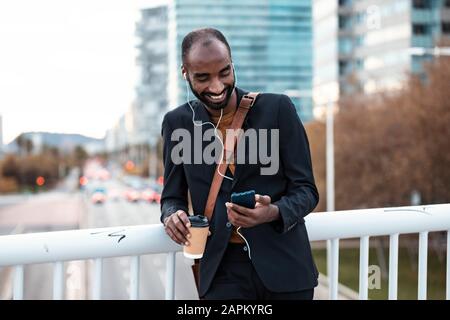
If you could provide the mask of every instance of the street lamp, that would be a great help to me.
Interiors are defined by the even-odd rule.
[[[327,200],[327,211],[335,211],[335,205],[334,186],[335,188],[334,179],[334,117],[333,102],[329,101],[326,110],[326,178]]]
[[[335,198],[334,191],[335,186],[334,179],[334,112],[333,107],[334,103],[330,100],[327,105],[326,110],[326,172],[327,212],[335,211]],[[332,273],[332,257],[333,251],[332,240],[327,240],[326,248],[327,262],[327,274],[329,281],[329,288],[330,300],[333,296],[335,291],[334,287],[336,284],[335,277]]]
[[[322,84],[314,88],[314,100],[316,105],[315,110],[315,116],[318,118],[325,119],[326,125],[326,211],[331,212],[335,211],[335,207],[334,154],[334,118],[335,106],[339,98],[339,84],[337,81],[324,83],[321,78],[316,78],[315,81]],[[337,276],[333,270],[337,267],[332,264],[336,264],[338,259],[336,255],[338,247],[338,239],[329,240],[326,240],[326,251],[327,271],[330,299],[335,298],[337,286]]]

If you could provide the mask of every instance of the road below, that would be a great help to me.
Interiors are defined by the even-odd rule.
[[[132,225],[159,223],[159,205],[142,202],[130,202],[121,197],[115,200],[109,199],[103,204],[91,204],[89,192],[76,192],[64,189],[58,191],[24,196],[0,196],[0,235],[39,232]],[[100,299],[128,299],[130,290],[130,257],[103,259],[102,293]],[[165,291],[165,268],[166,254],[144,255],[140,257],[140,299],[164,299]],[[66,275],[65,289],[65,299],[92,299],[93,269],[93,260],[73,261],[64,263]],[[52,299],[53,268],[52,264],[25,265],[24,282],[24,299]],[[177,253],[176,264],[175,295],[176,299],[198,299],[192,274],[190,267],[192,262]],[[13,268],[9,267],[0,268],[0,299],[11,299],[13,290],[12,285]],[[107,190],[117,188],[121,196],[127,188],[115,180],[111,180],[103,183]]]
[[[159,205],[142,202],[130,202],[120,197],[120,199],[107,201],[103,204],[87,204],[87,224],[90,228],[133,225],[150,224],[159,224],[160,209]],[[103,270],[102,299],[128,299],[130,290],[130,257],[120,257],[122,258],[103,259]],[[155,255],[145,255],[140,257],[141,268],[140,273],[140,299],[164,299],[165,289],[165,274],[166,254],[157,254]],[[191,260],[185,258],[180,252],[176,256],[175,299],[198,299],[194,281],[191,269]],[[107,189],[117,188],[121,187],[112,182]],[[92,271],[92,265],[89,270]]]
[[[0,218],[0,235],[54,231],[78,229],[83,216],[86,212],[86,208],[81,194],[77,193],[60,191],[55,191],[36,195],[18,196],[5,196],[0,197]],[[52,299],[52,264],[25,265],[24,282],[24,299]],[[0,268],[0,299],[10,299],[12,296],[12,285],[11,281],[13,272],[12,268],[8,267]],[[74,262],[66,263],[68,269]]]

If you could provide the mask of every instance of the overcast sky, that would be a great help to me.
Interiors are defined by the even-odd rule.
[[[138,8],[167,1],[123,0],[16,0],[0,2],[0,113],[3,118],[3,143],[8,143],[23,131],[43,131],[85,134],[89,136],[100,138],[128,108],[133,100],[136,80],[134,23],[139,17]]]

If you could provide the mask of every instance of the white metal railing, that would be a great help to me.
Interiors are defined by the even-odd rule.
[[[63,299],[64,282],[63,261],[94,259],[94,267],[92,299],[101,299],[103,258],[127,256],[131,256],[130,275],[130,299],[139,299],[139,275],[140,263],[139,256],[143,254],[150,254],[167,253],[166,270],[167,270],[165,299],[174,299],[175,256],[176,252],[181,250],[181,246],[174,243],[171,239],[167,237],[161,225],[141,225],[134,226],[88,229],[0,236],[0,266],[14,266],[13,299],[23,299],[24,271],[24,264],[54,263],[53,299]]]
[[[320,213],[310,214],[305,218],[311,241],[324,240],[331,240],[331,244],[329,256],[331,260],[330,285],[329,299],[338,299],[339,239],[360,238],[360,274],[359,299],[368,299],[368,253],[370,236],[390,236],[389,247],[389,299],[397,299],[398,269],[398,240],[400,234],[419,233],[418,299],[426,299],[427,289],[427,265],[428,243],[428,232],[445,231],[447,236],[446,299],[450,300],[450,242],[449,238],[450,224],[450,204],[430,205],[405,207],[366,209]]]
[[[165,295],[165,299],[174,299],[175,281],[175,265],[176,253],[182,249],[165,234],[162,225],[141,225],[135,226],[90,229],[0,236],[0,266],[15,266],[13,285],[13,299],[23,299],[24,265],[54,262],[53,299],[62,299],[64,290],[64,274],[63,261],[94,259],[94,272],[93,299],[101,299],[102,269],[102,259],[110,257],[131,256],[130,275],[130,299],[139,299],[139,283],[140,255],[149,254],[167,253]],[[397,299],[398,265],[398,242],[400,234],[419,233],[418,299],[426,299],[427,285],[427,262],[428,232],[447,231],[446,299],[450,299],[450,241],[449,233],[450,227],[450,204],[433,205],[410,207],[368,209],[318,213],[312,213],[305,218],[310,241],[329,240],[330,250],[329,255],[331,270],[329,274],[329,299],[338,299],[339,247],[339,239],[360,238],[360,272],[359,299],[368,299],[369,237],[389,235],[389,299]]]

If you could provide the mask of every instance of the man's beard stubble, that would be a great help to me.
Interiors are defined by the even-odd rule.
[[[196,91],[193,88],[190,80],[188,78],[188,81],[191,91],[197,99],[201,101],[203,104],[212,109],[216,110],[220,110],[225,108],[228,104],[232,94],[235,87],[235,79],[232,86],[228,86],[226,89],[226,95],[224,101],[219,104],[213,103],[204,98],[204,94],[201,95]]]

